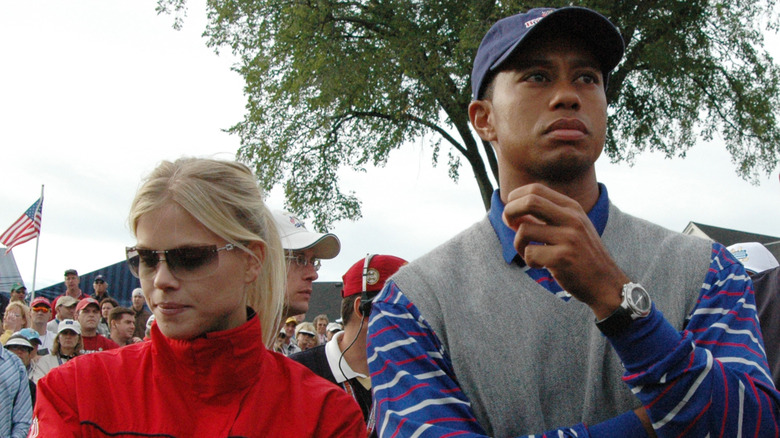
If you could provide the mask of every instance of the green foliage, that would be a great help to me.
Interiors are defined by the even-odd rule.
[[[391,151],[414,139],[426,138],[434,151],[434,166],[441,156],[439,147],[446,146],[448,175],[457,181],[462,157],[475,173],[486,208],[493,188],[487,173],[496,177],[497,169],[492,149],[471,132],[467,117],[472,59],[483,35],[496,19],[536,6],[565,6],[564,1],[535,2],[472,0],[208,0],[209,23],[205,32],[212,48],[228,47],[241,59],[236,69],[246,80],[247,112],[244,119],[228,130],[242,139],[238,158],[252,165],[266,190],[283,183],[289,209],[313,217],[316,229],[324,230],[335,220],[360,217],[360,202],[354,193],[341,193],[336,172],[344,166],[363,172],[368,165],[384,166]],[[753,1],[662,0],[650,1],[591,0],[574,3],[601,11],[619,26],[627,43],[626,57],[611,78],[608,97],[612,103],[606,151],[613,161],[632,161],[636,155],[649,149],[680,157],[700,138],[722,137],[742,177],[755,180],[760,171],[771,172],[777,163],[780,134],[777,118],[780,99],[778,68],[763,48],[761,25],[776,26],[775,0]],[[158,0],[158,12],[175,14],[175,27],[181,24],[187,0]]]

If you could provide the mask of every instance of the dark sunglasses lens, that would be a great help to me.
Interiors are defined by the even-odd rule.
[[[218,255],[216,246],[206,246],[204,247],[188,247],[169,250],[166,254],[166,261],[169,267],[172,271],[181,275],[195,274],[200,269],[211,265],[211,263],[217,260]]]
[[[137,250],[134,248],[126,248],[126,256],[128,267],[132,275],[139,277],[138,269],[139,263],[139,258]]]

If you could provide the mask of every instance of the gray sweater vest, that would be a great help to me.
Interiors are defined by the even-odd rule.
[[[449,241],[399,271],[393,279],[433,328],[450,356],[459,383],[471,402],[477,419],[491,436],[516,436],[584,423],[595,424],[639,407],[640,403],[621,380],[624,370],[616,354],[594,324],[594,315],[588,307],[575,299],[564,301],[537,284],[515,264],[509,265],[503,260],[499,241],[489,221],[485,218]],[[645,286],[657,306],[673,326],[682,330],[687,316],[694,308],[711,260],[711,241],[677,233],[623,213],[610,203],[609,216],[602,240],[612,257],[629,278]]]

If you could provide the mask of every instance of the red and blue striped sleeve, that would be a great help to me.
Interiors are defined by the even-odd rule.
[[[368,360],[372,383],[374,400],[377,410],[377,429],[379,437],[482,437],[487,435],[476,419],[468,399],[461,390],[448,356],[436,334],[417,309],[391,280],[374,301],[369,325]],[[588,437],[585,425],[580,424],[573,427],[551,431],[542,436],[559,437]]]
[[[649,317],[635,322],[630,332],[614,337],[610,341],[626,367],[624,379],[647,410],[658,436],[765,437],[780,437],[778,405],[780,396],[772,383],[758,321],[752,284],[744,269],[722,245],[715,243],[713,247],[711,263],[695,307],[683,332],[679,332],[667,322],[660,311],[654,309]]]

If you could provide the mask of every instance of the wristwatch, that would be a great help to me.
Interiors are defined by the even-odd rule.
[[[603,334],[607,336],[614,336],[623,332],[637,319],[648,316],[652,308],[652,301],[647,291],[639,284],[629,282],[624,285],[621,293],[622,301],[621,305],[611,314],[602,320],[596,320],[596,325]]]

